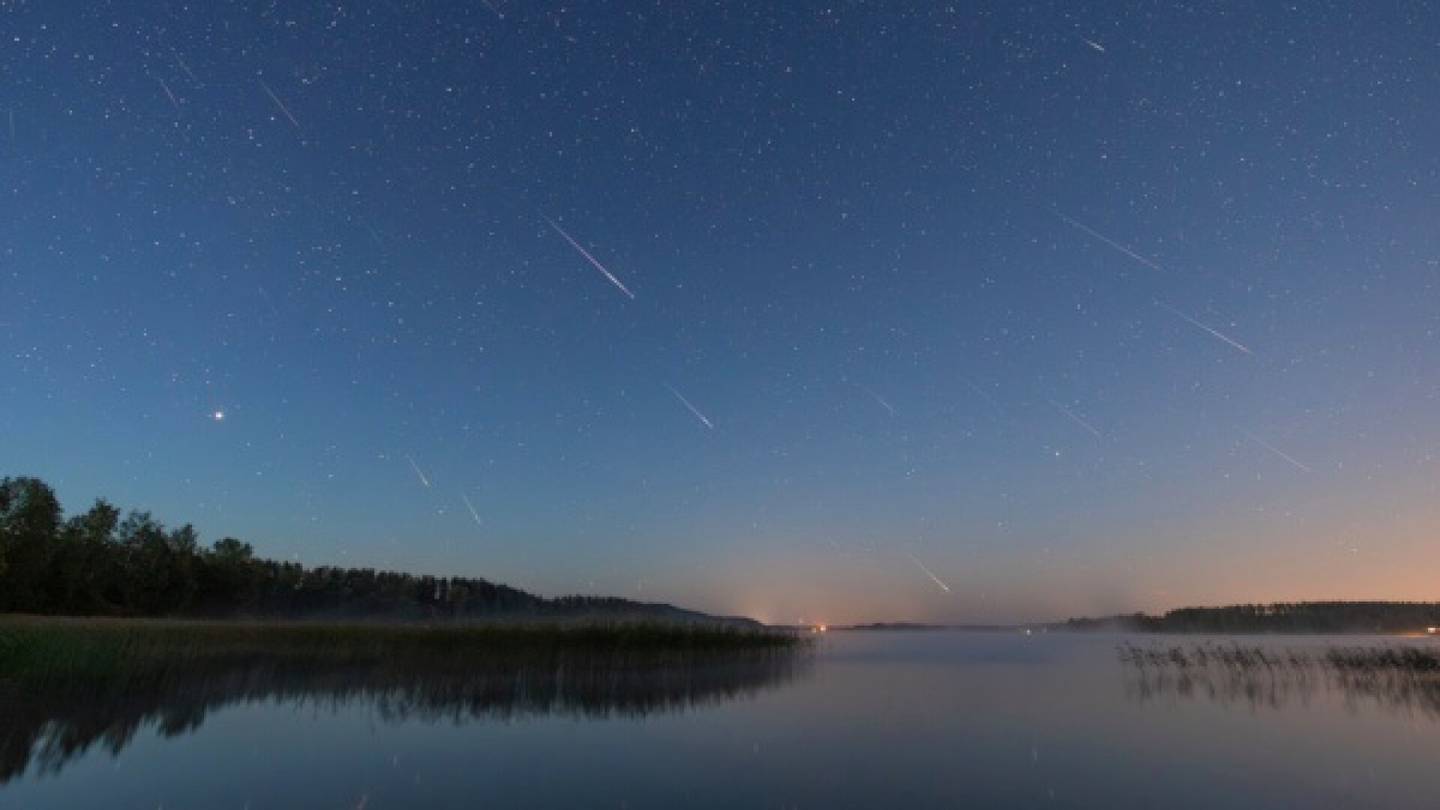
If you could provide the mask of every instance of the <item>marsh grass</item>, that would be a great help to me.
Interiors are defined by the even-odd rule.
[[[99,743],[117,753],[142,729],[153,726],[164,736],[184,735],[198,728],[210,712],[227,706],[262,701],[340,710],[357,702],[369,702],[385,720],[466,723],[545,715],[597,718],[671,712],[739,698],[786,682],[807,669],[809,641],[794,633],[722,625],[570,622],[423,625],[213,622],[31,618],[0,616],[0,786],[33,767],[53,772]]]
[[[1242,703],[1254,708],[1278,708],[1293,703],[1307,704],[1329,691],[1351,706],[1363,702],[1440,721],[1440,649],[1404,644],[1294,649],[1235,644],[1158,645],[1142,646],[1126,643],[1116,648],[1121,662],[1127,667],[1126,692],[1141,703],[1164,697],[1192,700],[1203,699],[1225,704]]]
[[[1121,662],[1140,668],[1171,669],[1181,670],[1215,668],[1238,672],[1316,669],[1331,669],[1352,674],[1377,673],[1440,674],[1440,650],[1406,645],[1379,645],[1363,647],[1333,647],[1320,652],[1291,649],[1267,649],[1263,647],[1219,644],[1175,645],[1169,647],[1141,646],[1127,643],[1117,646]]]
[[[486,624],[410,624],[90,619],[0,616],[0,680],[28,681],[39,678],[89,679],[109,677],[123,672],[131,676],[150,668],[169,669],[202,662],[261,660],[298,663],[359,664],[393,660],[460,661],[565,653],[631,654],[662,658],[667,654],[795,649],[808,643],[800,635],[783,630],[757,629],[698,623],[610,622],[513,622]]]

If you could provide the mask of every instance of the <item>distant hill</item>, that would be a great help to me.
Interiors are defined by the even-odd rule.
[[[167,529],[147,512],[132,511],[122,518],[118,508],[100,499],[87,511],[66,518],[52,489],[38,478],[0,478],[0,612],[64,615],[406,620],[589,619],[724,623],[738,626],[761,627],[751,619],[713,616],[660,603],[642,603],[615,597],[571,596],[548,598],[478,578],[424,576],[365,568],[313,567],[256,557],[250,544],[229,537],[203,548],[192,526]]]
[[[1248,633],[1376,633],[1380,634],[1425,633],[1431,628],[1440,627],[1440,603],[1426,602],[1344,601],[1309,602],[1235,605],[1218,607],[1189,607],[1172,610],[1160,616],[1152,616],[1139,613],[1098,618],[1074,618],[1053,627],[1075,631],[1116,630],[1144,632],[1237,634]]]

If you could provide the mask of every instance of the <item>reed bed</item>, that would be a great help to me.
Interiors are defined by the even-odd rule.
[[[372,704],[380,718],[397,721],[480,722],[544,715],[596,718],[672,712],[744,697],[789,681],[808,667],[810,641],[789,631],[720,624],[592,623],[566,622],[426,625],[67,619],[0,616],[0,786],[33,768],[53,772],[99,743],[120,751],[140,729],[155,725],[166,737],[190,732],[212,711],[238,704],[265,701],[338,710],[361,701]]]
[[[1409,645],[1382,645],[1333,647],[1322,650],[1280,649],[1235,644],[1210,644],[1159,646],[1143,646],[1127,643],[1117,646],[1118,656],[1123,663],[1140,668],[1183,670],[1212,668],[1234,672],[1255,672],[1322,668],[1350,674],[1381,673],[1399,673],[1415,675],[1440,674],[1440,650]]]
[[[513,656],[598,652],[662,657],[668,654],[797,648],[808,642],[791,631],[700,623],[610,622],[513,622],[486,624],[407,624],[55,618],[0,616],[0,680],[25,680],[50,677],[101,678],[122,671],[132,673],[149,665],[170,669],[198,662],[253,660],[354,664],[403,658],[433,661],[458,661]]]

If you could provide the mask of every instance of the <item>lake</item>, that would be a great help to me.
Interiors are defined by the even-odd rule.
[[[674,659],[659,667],[608,659],[519,665],[464,673],[359,674],[248,669],[76,695],[23,695],[0,685],[0,808],[294,808],[497,807],[700,808],[971,807],[1434,807],[1440,792],[1440,692],[1432,677],[1340,677],[1329,671],[1266,665],[1243,671],[1219,666],[1135,666],[1116,653],[1122,643],[1153,650],[1227,642],[1195,638],[960,632],[831,632],[811,652]],[[1414,644],[1433,649],[1429,640],[1273,637],[1240,641],[1270,651],[1277,662],[1295,649],[1320,656],[1330,646]]]

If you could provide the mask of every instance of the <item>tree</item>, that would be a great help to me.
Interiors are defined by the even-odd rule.
[[[200,555],[198,573],[198,600],[200,609],[206,612],[224,614],[246,609],[253,603],[257,584],[261,573],[255,562],[252,546],[233,538],[227,537],[215,542],[211,548]]]
[[[115,591],[120,573],[116,565],[115,532],[120,516],[119,509],[100,498],[87,512],[71,517],[61,528],[46,583],[49,611],[85,614],[116,612],[111,595]]]
[[[41,611],[45,609],[45,594],[42,586],[61,520],[61,505],[50,487],[38,479],[25,477],[13,478],[0,479],[0,557],[5,560],[4,579],[0,581],[0,611]]]
[[[170,568],[168,540],[164,527],[147,512],[131,511],[118,528],[122,576],[121,589],[123,606],[127,612],[145,615],[159,614],[164,605],[165,594],[170,584]]]
[[[191,524],[185,525],[168,533],[166,537],[167,562],[169,566],[168,589],[162,608],[165,612],[183,612],[190,608],[198,587],[197,572],[197,561],[199,554],[199,535]]]

